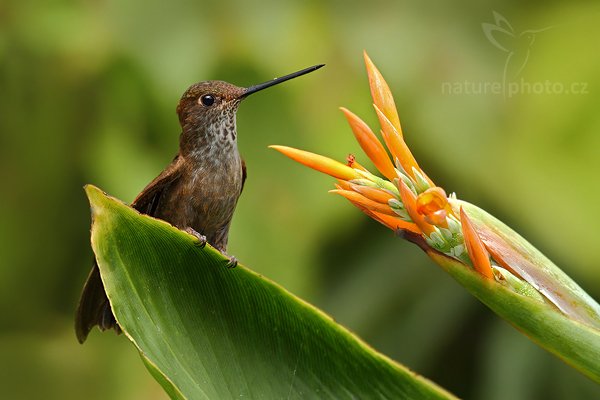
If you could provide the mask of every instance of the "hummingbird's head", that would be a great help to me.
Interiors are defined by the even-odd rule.
[[[181,125],[185,128],[195,126],[207,126],[229,115],[234,116],[238,106],[246,89],[231,84],[223,81],[203,81],[195,84],[189,87],[182,96],[177,107],[177,111]]]
[[[185,154],[197,154],[205,158],[205,151],[228,151],[236,144],[236,130],[235,115],[240,102],[246,89],[231,84],[223,81],[203,81],[190,86],[183,95],[177,107],[177,111],[183,132],[180,138],[180,151]]]
[[[212,144],[223,143],[227,145],[235,142],[236,138],[235,115],[240,102],[250,95],[264,89],[313,71],[322,67],[321,64],[298,71],[294,73],[246,88],[236,86],[223,81],[206,81],[197,83],[189,87],[183,95],[177,107],[177,111],[184,134],[181,139],[186,141],[185,145],[195,146],[198,140]]]

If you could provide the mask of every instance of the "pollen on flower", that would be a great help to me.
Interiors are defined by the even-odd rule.
[[[352,168],[357,170],[364,171],[368,171],[366,168],[357,161],[356,162],[356,158],[353,154],[349,154],[347,157],[347,165]]]
[[[356,160],[355,154],[349,153],[346,159],[347,161],[347,165],[352,168]]]

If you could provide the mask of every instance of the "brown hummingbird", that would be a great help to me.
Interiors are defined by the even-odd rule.
[[[237,148],[236,113],[241,101],[256,92],[322,68],[322,63],[248,88],[239,87],[223,81],[206,81],[197,83],[188,88],[182,96],[176,109],[182,130],[178,154],[168,166],[136,197],[131,206],[140,212],[166,221],[196,237],[201,247],[208,242],[225,255],[231,220],[246,178],[246,168]],[[118,334],[121,330],[115,319],[102,283],[97,263],[95,261],[83,289],[76,314],[75,327],[78,340],[83,343],[94,326],[98,325],[101,330],[114,329]],[[237,263],[235,257],[229,257],[228,267],[235,267]]]

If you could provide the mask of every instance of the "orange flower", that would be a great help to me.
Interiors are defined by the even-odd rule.
[[[369,80],[369,83],[372,97],[375,104],[383,113],[395,128],[400,136],[402,136],[402,132],[398,115],[393,97],[388,85],[383,77],[371,60],[365,50],[363,53]]]
[[[471,260],[474,268],[487,278],[493,278],[489,256],[480,239],[467,217],[462,211],[460,222],[457,216],[458,211],[453,211],[445,191],[433,183],[421,169],[404,140],[393,97],[386,82],[365,52],[364,54],[375,111],[379,120],[385,147],[365,122],[345,108],[341,108],[360,146],[386,180],[372,174],[356,161],[354,154],[347,157],[348,166],[323,156],[283,146],[270,146],[291,158],[307,166],[337,178],[336,190],[330,191],[346,198],[354,205],[372,218],[392,229],[401,229],[421,235],[428,246],[466,264]],[[388,156],[388,151],[393,155],[393,160]]]
[[[452,212],[451,208],[448,202],[447,196],[444,190],[439,187],[433,187],[428,189],[417,197],[416,204],[416,211],[420,214],[424,216],[425,221],[433,225],[440,226],[448,229],[448,224],[446,219]]]
[[[417,234],[421,234],[420,230],[414,223],[408,222],[400,218],[380,213],[364,208],[359,205],[352,203],[358,208],[370,217],[375,220],[379,222],[390,229],[395,230],[393,231],[402,230],[409,231]]]
[[[400,230],[409,231],[417,234],[421,234],[420,230],[416,224],[405,221],[398,217],[391,216],[373,211],[367,214],[372,218],[389,228],[395,231]]]
[[[434,226],[428,223],[421,214],[418,213],[416,201],[417,197],[412,191],[404,182],[401,178],[398,182],[398,186],[401,198],[404,205],[413,222],[419,227],[422,232],[428,235],[435,231]]]
[[[489,257],[489,255],[482,242],[479,236],[475,230],[472,223],[464,211],[462,206],[460,210],[461,224],[466,248],[475,270],[488,279],[493,279],[493,274]]]
[[[338,179],[337,183],[335,185],[337,189],[339,189],[351,191],[353,190],[353,185],[348,182],[347,181]]]
[[[374,201],[385,204],[388,204],[388,201],[396,197],[385,191],[380,189],[367,186],[357,185],[350,185],[351,189]]]
[[[361,179],[363,176],[354,169],[337,161],[331,159],[317,154],[285,146],[271,145],[270,147],[278,151],[292,159],[318,171],[322,172],[336,178],[344,180]]]
[[[398,216],[387,204],[383,204],[370,199],[356,192],[342,189],[338,189],[336,190],[331,190],[328,192],[338,194],[346,198],[353,203],[367,209],[381,213],[393,216]]]
[[[400,132],[395,128],[391,122],[376,104],[373,105],[379,119],[380,124],[382,128],[381,133],[385,143],[391,153],[398,161],[406,173],[413,179],[416,178],[413,169],[415,169],[420,172],[425,179],[429,182],[430,186],[434,186],[434,184],[421,169],[405,142]]]
[[[344,113],[357,140],[363,150],[373,162],[378,170],[389,180],[393,180],[397,175],[394,167],[385,149],[367,124],[363,122],[360,118],[342,106],[340,110]]]

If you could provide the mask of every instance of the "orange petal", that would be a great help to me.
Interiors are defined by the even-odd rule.
[[[389,215],[396,216],[398,215],[386,204],[379,203],[365,197],[358,193],[353,191],[343,190],[338,189],[336,190],[330,190],[330,193],[338,194],[346,198],[355,204],[370,210]]]
[[[438,211],[425,215],[424,216],[424,220],[430,224],[433,225],[444,228],[448,228],[447,218],[448,214],[445,210],[438,210]]]
[[[493,273],[491,268],[491,264],[489,259],[489,255],[482,242],[479,236],[475,230],[470,220],[461,206],[460,213],[460,218],[464,239],[469,256],[473,264],[475,270],[488,279],[493,279]]]
[[[375,66],[365,51],[364,54],[364,58],[369,79],[371,94],[374,102],[383,112],[400,134],[401,136],[401,127],[394,100],[388,85],[379,71]]]
[[[344,114],[358,142],[363,150],[373,162],[378,170],[387,178],[391,180],[397,177],[394,166],[389,157],[387,152],[381,143],[366,123],[353,113],[343,107],[339,108]]]
[[[402,136],[375,103],[374,108],[377,114],[382,129],[381,133],[388,148],[394,157],[397,158],[403,169],[408,173],[411,178],[414,178],[413,168],[419,171],[432,187],[434,184],[421,169],[404,140]]]
[[[367,215],[390,229],[395,230],[403,230],[410,231],[419,235],[422,233],[419,229],[414,223],[408,222],[403,220],[397,216],[393,216],[385,214],[370,210],[355,203],[351,203],[358,208]]]
[[[332,159],[313,153],[285,146],[271,145],[269,147],[274,149],[294,160],[304,165],[339,179],[346,180],[359,179],[363,176],[350,167]]]
[[[425,217],[425,220],[434,225],[446,228],[448,227],[446,217],[451,210],[445,191],[440,187],[432,187],[417,196],[416,205],[416,211]]]
[[[359,185],[351,185],[351,189],[361,194],[367,198],[379,203],[388,204],[389,200],[396,197],[387,192],[383,190],[367,186]]]
[[[384,225],[393,230],[397,230],[399,229],[413,232],[420,235],[422,233],[416,224],[405,221],[400,218],[396,216],[396,217],[368,210],[362,210],[372,218]]]
[[[339,178],[335,186],[339,189],[348,190],[350,191],[353,190],[353,185],[348,182],[344,180],[339,180]]]
[[[428,235],[435,231],[434,227],[430,223],[426,222],[422,215],[417,212],[416,207],[416,196],[400,178],[398,185],[401,198],[405,208],[413,221],[420,229],[424,233]]]

